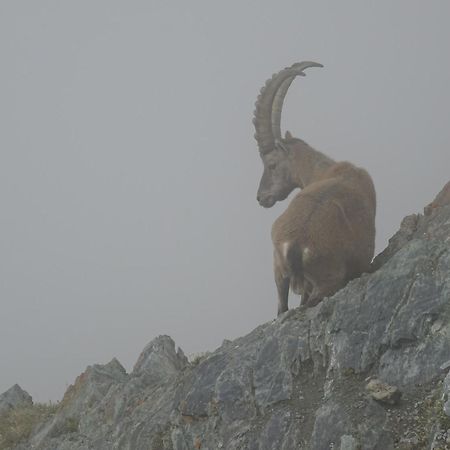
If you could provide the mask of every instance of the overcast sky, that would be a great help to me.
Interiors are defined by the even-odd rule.
[[[348,1],[105,1],[1,0],[0,5],[0,215],[0,393],[17,382],[38,401],[57,400],[88,364],[105,363],[116,356],[129,371],[146,343],[159,334],[170,334],[187,354],[215,349],[225,338],[232,339],[275,317],[277,304],[272,272],[271,224],[287,205],[287,201],[265,210],[256,202],[256,191],[262,171],[251,120],[257,92],[271,74],[296,61],[313,60],[324,64],[324,69],[309,69],[306,78],[296,79],[288,93],[281,127],[337,160],[348,160],[366,168],[374,179],[378,197],[377,228],[377,252],[383,249],[404,215],[421,211],[450,177],[450,57],[450,1]],[[299,298],[291,296],[290,306],[298,306]]]

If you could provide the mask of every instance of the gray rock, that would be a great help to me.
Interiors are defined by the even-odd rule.
[[[356,439],[351,435],[344,435],[341,437],[340,444],[340,450],[358,450],[359,445]]]
[[[437,430],[434,434],[432,442],[430,448],[430,450],[445,450],[448,448],[446,444],[448,443],[447,440],[447,432],[443,430]]]
[[[377,270],[412,239],[417,229],[420,216],[416,214],[413,214],[405,217],[400,224],[400,229],[390,238],[388,247],[375,257],[372,266],[372,270]]]
[[[442,207],[446,205],[450,204],[450,181],[449,181],[438,194],[432,202],[424,208],[424,215],[428,215],[432,214],[434,209]]]
[[[68,388],[60,405],[59,412],[32,437],[31,441],[33,446],[39,448],[45,443],[46,447],[55,443],[57,449],[60,444],[59,441],[63,436],[70,435],[79,432],[83,432],[86,427],[89,428],[89,415],[91,417],[97,406],[107,395],[112,388],[118,384],[123,383],[127,378],[125,370],[121,364],[115,358],[111,362],[105,365],[97,365],[90,366],[78,377],[73,385]],[[46,443],[47,439],[51,442]]]
[[[444,402],[443,409],[445,413],[449,418],[450,416],[450,372],[448,372],[448,373],[444,380],[443,387],[443,400]]]
[[[66,450],[190,450],[198,448],[205,450],[291,450],[295,449],[388,450],[400,447],[406,429],[422,449],[441,438],[435,431],[444,426],[442,410],[450,417],[450,374],[443,380],[450,358],[450,205],[441,202],[426,215],[415,215],[405,219],[386,250],[374,261],[373,272],[352,281],[344,288],[315,307],[295,309],[275,320],[260,326],[244,337],[228,341],[215,351],[189,363],[181,350],[176,351],[174,342],[167,336],[158,337],[145,348],[129,376],[116,360],[104,366],[91,366],[65,395],[60,409],[53,419],[39,427],[23,449]],[[402,391],[403,396],[398,405],[378,403],[367,395],[365,389],[368,377],[378,378]]]
[[[159,336],[147,345],[140,355],[131,375],[135,377],[140,377],[147,383],[165,383],[171,378],[183,370],[188,363],[188,361],[181,349],[175,350],[175,344],[169,336]]]
[[[287,431],[288,431],[291,420],[290,414],[285,412],[280,414],[272,414],[262,430],[259,440],[259,450],[278,450],[282,448],[285,440]]]
[[[0,414],[8,411],[12,409],[20,406],[29,405],[33,405],[32,397],[18,385],[16,384],[0,395]]]
[[[338,404],[333,402],[329,402],[319,408],[316,414],[314,427],[311,439],[311,450],[319,450],[333,448],[337,448],[342,435],[353,431],[350,418],[346,412],[345,408]]]

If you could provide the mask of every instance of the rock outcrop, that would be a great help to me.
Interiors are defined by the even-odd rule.
[[[0,396],[0,414],[4,413],[14,408],[21,406],[28,405],[32,405],[32,397],[18,385],[16,384],[2,394]]]
[[[295,309],[231,342],[227,341],[215,351],[190,363],[168,336],[158,337],[147,346],[129,375],[115,359],[107,365],[89,367],[67,392],[56,415],[36,429],[30,440],[16,449],[75,450],[181,450],[204,449],[251,450],[338,449],[342,450],[437,449],[450,448],[450,265],[450,205],[439,199],[422,215],[408,216],[384,252],[375,259],[372,272],[352,281],[332,297],[309,309]]]

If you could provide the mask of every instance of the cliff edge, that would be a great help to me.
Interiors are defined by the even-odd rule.
[[[27,442],[17,446],[17,450],[41,449],[50,450],[190,450],[194,449],[269,450],[445,449],[450,448],[450,245],[450,182],[432,203],[425,208],[425,213],[406,217],[387,248],[373,262],[373,272],[351,282],[332,297],[309,309],[297,308],[233,341],[227,341],[214,352],[190,362],[169,336],[156,337],[143,351],[132,372],[128,374],[116,359],[105,365],[90,366],[68,390],[53,416],[37,426]]]

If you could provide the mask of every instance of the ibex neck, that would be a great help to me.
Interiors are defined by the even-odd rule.
[[[298,187],[303,188],[320,178],[325,171],[336,162],[324,154],[314,149],[305,143],[300,141],[294,154],[294,161],[295,167],[294,180]]]

